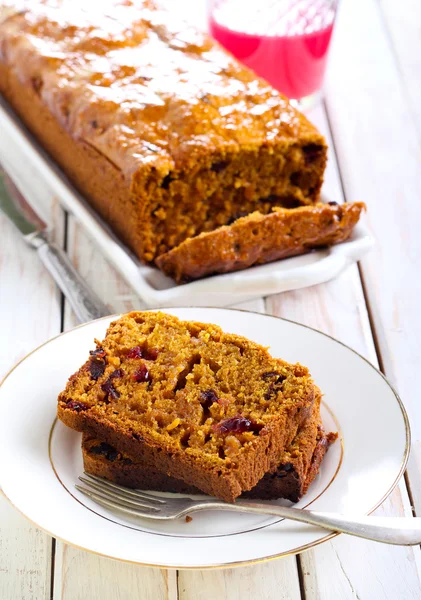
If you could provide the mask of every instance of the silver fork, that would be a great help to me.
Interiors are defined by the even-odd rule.
[[[130,489],[86,473],[84,477],[78,477],[85,486],[75,485],[78,490],[106,508],[142,518],[166,520],[174,520],[198,511],[209,510],[221,510],[271,515],[309,524],[337,532],[345,533],[370,540],[399,545],[421,545],[421,518],[413,517],[400,517],[346,516],[336,513],[319,512],[241,500],[231,504],[212,498],[201,500],[196,500],[189,498],[177,498],[159,497],[137,490]]]

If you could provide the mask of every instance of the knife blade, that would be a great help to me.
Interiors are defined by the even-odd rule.
[[[73,266],[66,253],[49,239],[48,227],[28,203],[10,178],[2,169],[0,164],[0,209],[21,234],[26,243],[33,248],[68,300],[78,319],[82,323],[111,314],[110,310],[89,287]]]

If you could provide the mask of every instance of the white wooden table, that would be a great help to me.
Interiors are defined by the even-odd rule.
[[[310,115],[330,141],[330,158],[326,186],[334,198],[368,202],[368,222],[377,241],[376,249],[359,265],[350,267],[340,278],[319,286],[248,303],[246,307],[303,322],[335,336],[379,366],[398,389],[409,412],[413,443],[407,475],[377,513],[399,515],[421,514],[421,380],[419,375],[421,348],[420,306],[421,274],[421,3],[417,0],[344,0],[340,11],[326,83],[325,102]],[[341,536],[297,557],[293,556],[250,567],[210,571],[168,571],[139,567],[92,555],[53,539],[31,525],[0,496],[0,600],[154,600],[279,599],[334,600],[421,599],[420,548],[393,547]],[[74,315],[35,255],[24,244],[0,215],[0,375],[34,347],[75,324]],[[57,241],[65,246],[78,270],[89,279],[99,295],[119,312],[141,306],[125,283],[104,261],[76,223],[56,203],[50,208]]]

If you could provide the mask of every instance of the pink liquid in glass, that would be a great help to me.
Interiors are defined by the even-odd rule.
[[[312,94],[321,88],[327,60],[328,50],[333,28],[336,2],[324,0],[259,0],[252,2],[241,0],[215,0],[210,15],[210,31],[214,38],[236,57],[275,87],[290,98],[299,99]]]

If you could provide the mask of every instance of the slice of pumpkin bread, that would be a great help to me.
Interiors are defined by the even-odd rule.
[[[151,312],[132,312],[111,323],[104,340],[98,343],[87,361],[69,380],[58,400],[58,416],[69,427],[92,434],[148,466],[173,476],[211,495],[231,502],[244,491],[252,489],[266,472],[276,468],[281,454],[294,438],[300,426],[309,417],[315,397],[315,386],[306,367],[297,364],[293,365],[272,357],[266,348],[237,335],[225,333],[216,325],[182,321],[170,315]]]
[[[332,203],[292,208],[274,207],[270,214],[254,212],[238,219],[232,223],[184,240],[181,244],[155,259],[157,266],[167,275],[179,283],[185,282],[214,274],[237,271],[252,266],[307,253],[317,248],[326,247],[345,241],[349,238],[365,207],[362,202],[341,204]]]

